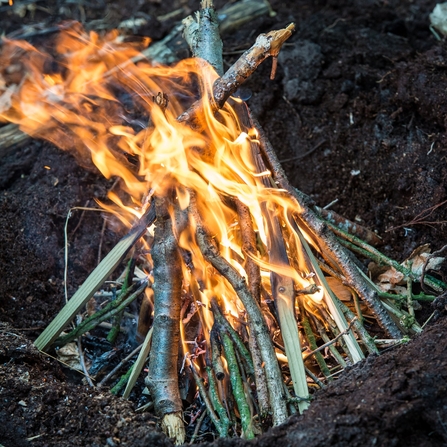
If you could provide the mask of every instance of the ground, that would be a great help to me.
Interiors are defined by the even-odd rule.
[[[375,230],[384,240],[381,250],[401,262],[418,246],[427,242],[436,250],[444,246],[447,212],[445,130],[447,79],[447,50],[444,41],[438,41],[430,31],[428,17],[436,1],[317,1],[271,2],[275,15],[260,18],[224,39],[226,65],[236,60],[238,50],[247,48],[258,34],[295,22],[298,29],[281,53],[276,80],[269,81],[270,62],[265,63],[246,84],[251,108],[267,132],[293,184],[323,207],[338,198],[332,209]],[[170,445],[149,413],[134,414],[135,404],[110,395],[106,389],[99,391],[87,387],[56,361],[35,351],[31,343],[63,306],[64,236],[65,219],[70,207],[92,205],[95,198],[103,199],[112,182],[80,167],[71,155],[37,139],[0,155],[0,321],[0,443],[6,447],[28,445],[41,446]],[[404,345],[368,360],[344,373],[341,378],[316,395],[309,411],[260,437],[255,443],[266,446],[281,441],[286,445],[317,446],[439,446],[447,444],[447,383],[446,300],[440,297],[433,307],[426,305],[419,318],[437,311],[422,334]],[[140,12],[150,16],[148,28],[139,31],[159,40],[185,12],[196,9],[198,1],[136,2],[130,9],[125,2],[93,2],[42,1],[34,3],[16,2],[15,9],[1,5],[0,30],[9,36],[25,24],[43,22],[47,27],[68,19],[82,20],[94,27],[111,28]],[[97,263],[103,220],[101,213],[76,211],[67,226],[70,246],[68,278],[70,294],[79,286]],[[117,226],[106,225],[100,252],[105,255],[121,235]],[[164,14],[183,7],[178,17],[162,20]],[[235,439],[217,442],[221,445],[237,445]],[[51,35],[38,38],[40,43],[51,43]]]

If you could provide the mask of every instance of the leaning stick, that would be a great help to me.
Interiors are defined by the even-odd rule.
[[[316,237],[322,249],[332,256],[343,273],[348,282],[365,302],[374,314],[380,326],[393,338],[401,338],[402,334],[378,298],[377,292],[371,289],[359,272],[357,266],[352,263],[344,249],[337,240],[326,224],[312,211],[306,203],[302,195],[294,188],[290,184],[285,173],[278,160],[274,150],[263,129],[255,118],[251,116],[254,125],[258,133],[258,137],[260,141],[261,149],[268,160],[274,174],[274,178],[282,189],[286,190],[295,201],[299,210],[299,217]]]
[[[254,44],[250,49],[243,53],[239,59],[235,62],[223,76],[215,81],[212,94],[209,99],[212,108],[214,112],[222,108],[227,100],[254,72],[263,61],[269,57],[277,57],[282,46],[291,35],[295,27],[293,23],[284,29],[271,31],[269,33],[259,35]],[[197,118],[201,113],[203,106],[202,100],[199,100],[178,118],[179,121],[198,125]]]
[[[203,221],[197,208],[195,197],[192,194],[189,210],[195,221],[196,225],[196,237],[200,250],[205,258],[232,286],[247,311],[249,329],[251,334],[257,339],[263,362],[265,363],[265,369],[273,415],[273,421],[274,425],[278,425],[285,421],[287,417],[287,409],[283,393],[281,372],[278,363],[267,326],[258,303],[252,297],[244,279],[233,266],[220,255],[219,251],[210,235],[203,225]]]
[[[192,51],[194,57],[198,57],[203,59],[211,65],[220,76],[224,73],[222,55],[223,46],[219,31],[219,27],[217,15],[212,0],[202,0],[201,5],[201,9],[196,15],[195,19],[190,15],[182,21],[185,27],[184,32],[185,39]]]
[[[248,284],[249,289],[254,299],[260,304],[261,286],[261,278],[260,269],[253,259],[257,254],[255,233],[249,208],[236,198],[235,202],[238,214],[242,241],[242,250],[246,255],[244,268],[247,274]],[[258,345],[255,337],[249,337],[249,346],[253,361],[254,367],[254,372],[258,401],[261,420],[265,418],[268,414],[270,406],[269,405],[267,384],[264,371],[262,367],[262,359]]]

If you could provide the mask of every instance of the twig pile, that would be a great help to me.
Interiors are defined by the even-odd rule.
[[[208,416],[220,437],[235,434],[251,439],[266,426],[281,424],[292,413],[308,409],[311,387],[320,387],[346,366],[362,360],[366,352],[379,353],[376,344],[365,328],[365,318],[374,319],[393,340],[399,340],[406,334],[422,330],[414,318],[413,300],[434,298],[412,293],[412,284],[422,279],[410,269],[390,260],[366,242],[323,219],[319,209],[289,183],[270,142],[244,102],[231,96],[267,57],[276,58],[283,43],[291,36],[294,26],[259,36],[255,43],[224,75],[221,56],[222,48],[212,2],[204,1],[197,20],[187,19],[185,36],[197,60],[157,71],[147,63],[125,62],[116,47],[104,57],[102,70],[122,89],[139,96],[135,103],[151,120],[151,126],[135,134],[112,119],[109,127],[85,117],[85,99],[93,96],[93,86],[78,94],[82,101],[65,105],[65,92],[52,90],[56,103],[45,97],[51,107],[45,129],[61,124],[85,143],[95,161],[107,160],[98,166],[106,176],[122,175],[127,189],[140,202],[142,218],[102,262],[35,343],[40,350],[66,345],[105,321],[113,319],[108,341],[115,342],[125,308],[145,292],[140,319],[141,335],[146,337],[136,362],[114,391],[127,384],[124,394],[127,398],[149,353],[147,382],[152,402],[166,433],[178,443],[185,442],[182,401],[188,393],[198,391],[202,405],[200,423]],[[105,307],[88,317],[67,335],[59,334],[89,301],[130,250],[132,255],[118,293]],[[352,252],[400,270],[408,282],[407,295],[385,294],[366,276]],[[43,129],[32,127],[33,117],[17,117],[21,102],[12,96],[12,113],[3,113],[34,135]],[[426,273],[421,281],[438,293],[446,286]],[[114,148],[102,153],[101,143],[123,135]],[[138,172],[122,157],[123,152],[139,158]],[[179,79],[194,68],[197,72],[186,88]],[[184,113],[184,102],[191,102],[198,83],[202,94]],[[95,105],[109,99],[109,92],[95,92]],[[116,62],[109,57],[116,56],[126,67],[110,70]],[[148,272],[132,282],[137,270]],[[155,223],[153,236],[145,231]],[[148,299],[153,296],[153,316]],[[144,236],[144,246],[135,245]]]

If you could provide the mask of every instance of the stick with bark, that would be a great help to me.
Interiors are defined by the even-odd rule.
[[[172,224],[169,213],[168,202],[167,198],[155,197],[157,221],[152,251],[154,284],[153,283],[154,299],[154,314],[152,347],[150,352],[149,369],[147,380],[156,411],[162,418],[162,429],[178,444],[182,444],[185,439],[185,431],[182,416],[182,404],[179,390],[177,365],[180,336],[180,321],[182,280],[181,259],[177,247],[177,242],[173,232]]]
[[[263,362],[264,362],[274,425],[278,425],[287,419],[287,411],[282,384],[282,377],[270,337],[268,329],[259,305],[251,295],[244,279],[231,264],[222,257],[213,240],[204,226],[203,221],[198,211],[196,202],[195,195],[191,193],[191,199],[189,207],[189,211],[195,222],[196,226],[196,237],[198,245],[204,257],[231,284],[244,306],[247,312],[250,335],[256,338],[260,349]]]

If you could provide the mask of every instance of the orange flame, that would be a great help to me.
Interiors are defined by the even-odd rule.
[[[216,118],[207,99],[217,76],[213,69],[193,59],[184,60],[171,67],[165,67],[146,61],[135,63],[131,61],[149,40],[135,44],[124,43],[116,31],[102,37],[92,31],[88,34],[77,25],[60,33],[53,55],[44,52],[23,41],[6,41],[0,58],[0,66],[5,67],[0,74],[0,118],[18,124],[23,131],[33,136],[44,138],[65,149],[76,151],[86,164],[90,159],[105,177],[119,177],[129,198],[127,205],[115,194],[109,194],[109,198],[121,210],[122,220],[128,226],[138,215],[146,194],[152,188],[159,196],[175,189],[180,208],[185,209],[190,201],[189,190],[194,191],[200,211],[206,218],[206,225],[219,244],[221,254],[245,277],[244,260],[237,214],[228,203],[227,197],[236,197],[250,209],[261,245],[267,245],[268,230],[263,217],[262,206],[275,210],[281,222],[290,226],[287,216],[299,211],[296,204],[275,187],[269,172],[258,173],[250,144],[256,140],[256,131],[243,132],[233,109],[228,103]],[[194,298],[207,306],[210,298],[217,295],[223,298],[228,310],[237,315],[242,308],[233,290],[225,279],[213,274],[195,241],[194,221],[179,236],[179,245],[192,253],[194,271],[184,267],[184,280],[186,285],[199,280],[203,285],[202,290],[193,292]],[[263,272],[263,279],[268,289],[266,272],[275,272],[291,277],[300,289],[313,283],[304,259],[297,259],[298,267],[270,264],[260,254],[254,258]],[[199,132],[175,120],[199,96],[204,98],[203,131]],[[153,100],[159,92],[165,93],[169,99],[167,109],[161,107]],[[322,292],[310,296],[316,303],[321,302]],[[299,253],[301,245],[298,237],[292,236]],[[265,179],[273,186],[265,186]]]

